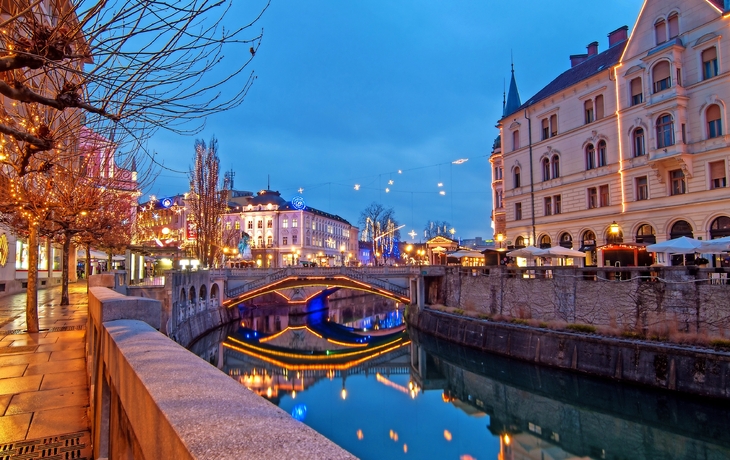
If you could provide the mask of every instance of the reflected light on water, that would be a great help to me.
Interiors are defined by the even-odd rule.
[[[341,397],[344,401],[346,399],[347,395],[347,390],[343,388],[341,391]]]
[[[450,431],[445,429],[443,434],[446,441],[450,442],[452,439],[452,435]]]
[[[362,440],[364,438],[363,431],[360,429],[358,429],[356,435],[358,440]]]
[[[406,453],[408,452],[408,448],[407,444],[404,443],[403,448],[403,452]]]

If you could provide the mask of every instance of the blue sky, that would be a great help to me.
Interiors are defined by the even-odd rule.
[[[467,0],[463,1],[387,0],[350,1],[320,0],[273,0],[257,27],[264,27],[264,39],[250,67],[259,76],[243,104],[235,110],[208,118],[204,132],[190,138],[159,131],[148,145],[171,171],[163,171],[146,193],[161,197],[186,191],[195,138],[217,137],[222,171],[235,170],[235,189],[257,191],[268,186],[290,200],[302,188],[306,205],[341,216],[356,225],[361,211],[373,201],[395,209],[396,218],[405,226],[403,235],[413,229],[421,235],[429,220],[448,220],[461,238],[491,237],[491,176],[488,158],[498,130],[494,127],[501,115],[504,80],[509,83],[511,53],[514,60],[517,82],[523,102],[570,66],[568,55],[584,53],[587,43],[599,41],[599,52],[607,48],[607,34],[624,24],[632,28],[642,4],[641,0],[614,0],[610,2],[587,2],[578,0],[505,2]],[[250,21],[257,1],[237,2],[227,20],[231,25]],[[456,166],[451,161],[468,158],[467,162]]]

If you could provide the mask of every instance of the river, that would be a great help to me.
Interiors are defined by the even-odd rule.
[[[407,330],[403,321],[403,306],[380,300],[361,302],[331,301],[328,309],[321,305],[283,305],[243,309],[241,322],[211,332],[191,346],[191,350],[250,389],[362,459],[588,459],[730,459],[730,402],[709,400],[624,385],[482,353]]]

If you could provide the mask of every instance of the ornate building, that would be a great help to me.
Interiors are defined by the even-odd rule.
[[[493,149],[492,166],[502,162],[503,176],[493,175],[495,196],[502,186],[502,202],[495,204],[495,233],[503,232],[508,246],[561,246],[587,251],[586,265],[608,264],[641,265],[636,254],[641,245],[685,235],[706,239],[730,235],[729,199],[727,189],[727,164],[730,156],[726,103],[730,97],[730,48],[727,9],[721,0],[646,0],[630,37],[626,25],[608,34],[608,49],[599,53],[597,41],[588,45],[586,54],[570,56],[571,67],[513,111],[508,97],[503,118],[499,122],[501,149]],[[499,227],[500,203],[505,217],[505,229]]]

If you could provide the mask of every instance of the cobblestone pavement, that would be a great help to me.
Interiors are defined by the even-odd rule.
[[[88,301],[85,282],[70,284],[70,306],[60,306],[61,287],[40,290],[38,296],[40,333],[27,333],[25,319],[25,293],[0,297],[0,458],[79,458],[90,457],[90,425],[88,417],[89,389],[86,373],[85,342]]]

